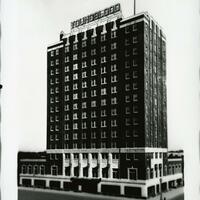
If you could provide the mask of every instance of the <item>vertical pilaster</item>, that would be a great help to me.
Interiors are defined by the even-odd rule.
[[[98,177],[101,178],[102,176],[102,154],[100,153],[98,153],[98,167],[99,165],[98,170]]]
[[[109,153],[108,156],[108,162],[109,166],[108,173],[108,178],[111,178],[112,180],[113,176],[112,163],[112,153]]]
[[[74,156],[72,152],[70,155],[70,176],[73,177],[74,175]]]
[[[92,178],[92,155],[90,152],[88,155],[88,177],[91,178]]]
[[[83,173],[82,160],[82,153],[79,153],[79,177],[83,177]]]

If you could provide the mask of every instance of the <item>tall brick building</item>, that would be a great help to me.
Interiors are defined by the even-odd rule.
[[[166,79],[166,39],[161,27],[157,23],[148,13],[141,13],[124,19],[121,12],[120,3],[111,7],[82,18],[71,23],[71,32],[67,34],[60,32],[60,41],[47,47],[47,126],[46,175],[47,179],[43,176],[38,179],[46,187],[70,189],[91,192],[113,193],[121,195],[146,197],[161,191],[161,186],[166,189],[176,181],[181,182],[182,176],[180,166],[178,165],[177,174],[170,178],[168,173],[167,140]],[[23,174],[20,179],[20,184],[23,184]],[[30,184],[34,185],[34,179]]]

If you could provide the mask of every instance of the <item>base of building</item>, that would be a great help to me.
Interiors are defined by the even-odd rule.
[[[172,175],[166,176],[159,178],[148,180],[140,180],[134,181],[119,179],[108,179],[94,178],[90,179],[88,178],[72,177],[74,178],[59,176],[47,176],[49,175],[41,176],[32,176],[20,175],[20,182],[19,186],[27,187],[44,188],[58,190],[72,191],[92,193],[98,193],[107,195],[118,196],[123,196],[139,198],[147,198],[155,196],[161,193],[161,192],[165,192],[172,188],[184,185],[183,184],[182,174],[176,174]]]

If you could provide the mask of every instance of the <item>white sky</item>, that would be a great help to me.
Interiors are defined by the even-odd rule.
[[[16,164],[15,160],[17,150],[44,150],[46,147],[46,75],[47,71],[46,60],[46,46],[59,40],[59,34],[62,29],[67,33],[70,31],[70,22],[84,16],[119,2],[121,3],[123,16],[127,17],[133,14],[133,0],[75,0],[71,1],[67,0],[5,0],[2,4],[2,78],[2,82],[4,87],[2,93],[2,134],[3,152],[2,156],[5,161],[2,170],[6,170],[8,165]],[[181,148],[185,150],[185,155],[191,165],[186,165],[186,170],[197,170],[199,137],[199,113],[200,109],[199,102],[199,61],[198,57],[200,53],[199,48],[200,41],[199,36],[200,31],[199,24],[199,4],[198,0],[137,0],[137,13],[144,11],[148,11],[153,17],[163,28],[167,38],[167,81],[168,131],[169,149],[177,149]],[[9,177],[13,178],[17,172],[11,170]],[[13,192],[8,199],[15,199],[16,192]],[[11,183],[9,181],[5,187],[9,188]],[[188,191],[192,190],[192,186],[188,185]],[[190,176],[186,176],[186,180],[190,181]],[[197,195],[197,187],[193,194]]]

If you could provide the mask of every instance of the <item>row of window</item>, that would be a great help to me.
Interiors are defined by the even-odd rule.
[[[112,127],[117,127],[118,125],[117,120],[110,120],[112,121],[104,120],[102,119],[99,126],[98,124],[97,126],[97,121],[91,121],[90,126],[90,128],[97,128],[100,126],[102,128],[107,128],[109,124]],[[125,126],[129,126],[133,125],[135,126],[139,124],[139,119],[136,117],[132,118],[125,118]],[[78,130],[78,123],[74,122],[72,128],[68,123],[64,125],[64,130],[69,130],[73,129],[74,130]],[[50,125],[50,131],[52,131],[53,132],[55,128],[55,131],[59,131],[59,127],[58,125],[52,126],[54,125]],[[81,123],[81,128],[84,129],[85,129],[89,128],[88,125],[89,124],[85,121]]]
[[[117,142],[110,142],[108,146],[106,142],[102,142],[101,144],[101,148],[120,148],[117,146]],[[49,148],[52,149],[58,149],[59,145],[54,142],[51,144],[49,144]],[[95,142],[91,142],[90,148],[94,149],[98,147],[97,146],[100,144],[98,142],[98,144]],[[77,142],[73,142],[72,147],[74,149],[78,149],[79,147],[78,148],[79,143]],[[81,145],[81,149],[85,149],[88,148],[86,142],[82,142]],[[64,143],[64,149],[70,149],[70,145],[68,143]],[[136,146],[133,143],[132,147]],[[127,147],[130,147],[130,145],[127,145]]]

